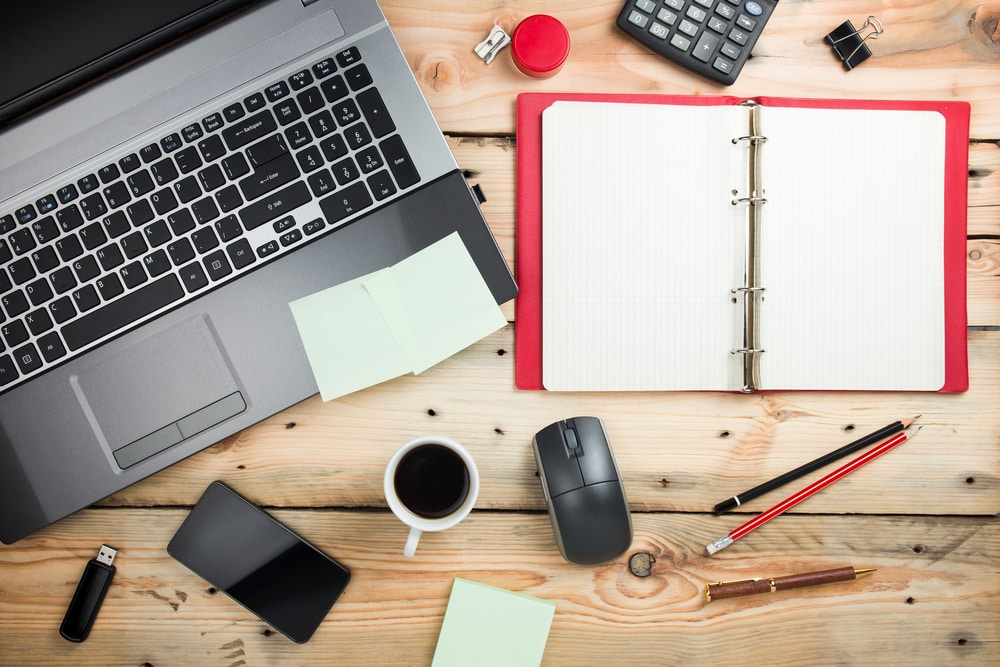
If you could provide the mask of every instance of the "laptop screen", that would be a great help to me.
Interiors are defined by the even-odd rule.
[[[84,2],[77,0],[5,0],[0,30],[0,125],[151,50],[240,6],[248,4],[254,0],[95,0]]]

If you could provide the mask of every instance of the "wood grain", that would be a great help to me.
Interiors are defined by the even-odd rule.
[[[557,609],[542,665],[1000,665],[1000,210],[1000,2],[985,0],[893,0],[825,2],[782,0],[737,84],[725,89],[689,75],[623,36],[613,27],[619,0],[437,0],[382,0],[383,8],[462,169],[489,197],[482,209],[510,266],[514,267],[516,131],[513,110],[517,93],[544,90],[962,100],[972,103],[967,260],[970,390],[965,394],[813,392],[740,395],[707,393],[559,394],[514,390],[513,303],[503,305],[510,325],[419,376],[405,376],[326,404],[315,396],[12,546],[0,547],[0,665],[220,665],[425,665],[431,661],[452,580],[459,576],[552,600]],[[281,636],[169,557],[165,545],[206,486],[216,478],[226,481],[351,569],[354,579],[311,642],[300,646]],[[602,417],[612,439],[633,513],[635,540],[626,555],[604,566],[580,569],[560,559],[529,446],[533,433],[553,421],[583,413]],[[413,560],[401,556],[407,529],[387,511],[381,488],[382,469],[395,448],[413,436],[442,432],[467,445],[479,464],[483,486],[475,512],[454,530],[425,536]],[[784,496],[769,494],[724,517],[711,516],[712,505],[899,418],[919,414],[922,430],[907,443],[710,558],[703,546]],[[559,76],[541,82],[515,72],[505,52],[487,67],[471,51],[495,22],[510,30],[523,17],[544,11],[567,24],[573,39],[571,58]],[[82,569],[103,541],[119,549],[117,576],[89,640],[77,646],[60,639],[57,629]],[[705,582],[817,570],[847,565],[879,569],[859,581],[704,604]],[[842,70],[821,38],[847,18],[858,24],[874,13],[888,29],[872,46],[874,56],[851,73]]]
[[[634,545],[624,557],[595,569],[570,566],[557,555],[546,515],[477,512],[452,531],[426,536],[412,561],[400,555],[406,528],[388,513],[280,511],[274,515],[351,569],[353,581],[308,645],[297,645],[278,634],[164,554],[165,545],[185,514],[181,509],[83,511],[74,527],[59,525],[25,541],[21,557],[9,557],[0,608],[0,625],[18,628],[18,640],[0,639],[5,664],[142,665],[219,665],[302,664],[313,657],[320,665],[426,665],[430,663],[452,579],[459,576],[556,601],[556,612],[543,664],[636,665],[697,665],[744,664],[747,644],[754,644],[755,664],[788,665],[843,663],[896,665],[899,655],[918,656],[922,664],[987,664],[996,642],[995,611],[1000,586],[984,554],[1000,550],[1000,529],[987,518],[913,520],[900,517],[790,517],[766,527],[766,538],[711,559],[701,549],[719,530],[700,515],[636,513]],[[85,645],[72,645],[57,636],[59,618],[48,612],[65,604],[90,553],[80,542],[89,529],[119,547],[118,574],[93,631]],[[766,596],[704,603],[702,591],[708,581],[839,566],[848,563],[879,567],[878,572],[859,581]],[[647,577],[635,577],[628,564],[636,553],[653,562]],[[893,632],[913,623],[923,628],[919,633]],[[771,640],[759,642],[764,617]],[[872,632],[872,619],[879,619],[883,632]]]

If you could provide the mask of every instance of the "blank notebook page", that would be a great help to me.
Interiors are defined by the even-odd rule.
[[[731,205],[734,190],[746,184],[746,145],[731,140],[747,133],[748,110],[737,106],[675,106],[557,101],[543,113],[542,307],[543,383],[548,390],[733,390],[733,342],[740,311],[732,306],[730,289],[742,283],[742,245],[745,209]]]
[[[761,222],[761,284],[766,288],[761,315],[761,383],[769,389],[939,390],[944,382],[944,278],[943,274],[945,118],[934,111],[784,108],[762,107],[761,130],[769,138],[762,148],[762,180],[767,199]]]

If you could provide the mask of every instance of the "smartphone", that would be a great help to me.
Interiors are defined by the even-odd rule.
[[[219,480],[209,486],[169,543],[167,551],[174,558],[267,623],[297,643],[304,643],[311,637],[346,587],[351,577],[348,570]]]

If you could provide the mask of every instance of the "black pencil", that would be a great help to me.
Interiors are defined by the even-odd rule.
[[[720,515],[804,475],[814,471],[842,457],[852,453],[886,438],[909,427],[919,416],[895,422],[844,446],[742,493],[721,502],[714,507],[714,514]]]

